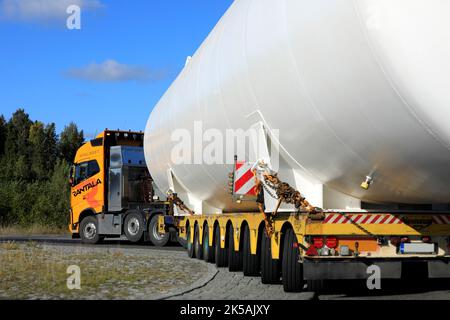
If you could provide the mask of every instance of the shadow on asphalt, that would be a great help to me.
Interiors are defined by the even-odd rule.
[[[348,297],[358,297],[365,296],[370,297],[394,295],[429,293],[435,291],[443,291],[450,290],[450,279],[410,279],[388,280],[386,279],[381,281],[381,290],[371,290],[367,289],[366,281],[362,280],[340,280],[326,281],[324,284],[324,289],[320,290],[319,295],[338,295]]]

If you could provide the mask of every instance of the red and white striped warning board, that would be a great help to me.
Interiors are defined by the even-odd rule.
[[[433,222],[436,224],[450,224],[450,215],[433,215]]]
[[[254,175],[252,171],[252,166],[250,163],[242,162],[236,162],[235,168],[234,181],[234,194],[241,195],[256,196],[255,183],[255,179]]]
[[[354,223],[361,224],[405,224],[402,220],[396,216],[391,214],[347,214],[345,215],[334,213],[330,214],[327,214],[325,220],[322,222],[325,224],[350,224]],[[441,225],[446,224],[450,224],[450,215],[433,215],[432,218],[434,224],[439,224]]]
[[[348,214],[344,215],[340,214],[336,214],[328,214],[323,222],[325,224],[350,224],[354,223],[361,224],[404,224],[401,220],[395,216],[391,214]]]

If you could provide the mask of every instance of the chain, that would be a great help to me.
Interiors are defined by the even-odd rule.
[[[268,187],[264,181],[262,184],[262,185],[264,189],[273,199],[278,200],[279,198],[278,196],[273,194],[271,190],[270,191],[269,186]],[[271,186],[270,186],[271,189],[273,187]],[[274,191],[276,191],[275,188]]]
[[[257,182],[261,187],[258,191],[258,194],[265,191],[269,196],[278,201],[276,208],[273,213],[269,214],[265,212],[263,204],[258,203],[259,210],[264,217],[265,225],[265,229],[267,236],[271,237],[275,233],[274,224],[274,218],[277,214],[280,207],[283,202],[287,204],[294,204],[298,214],[305,211],[310,219],[318,220],[322,220],[325,218],[325,214],[321,208],[314,207],[302,196],[300,192],[296,190],[287,183],[280,180],[277,173],[274,172],[263,162],[258,164],[264,171],[262,174],[262,178],[258,178],[257,169],[253,168],[252,170],[256,176]]]
[[[180,210],[185,212],[189,214],[190,215],[195,215],[195,212],[188,208],[184,203],[177,195],[177,194],[169,190],[167,194],[168,196],[168,201],[172,203],[180,209]]]
[[[309,214],[313,215],[324,212],[321,208],[314,207],[302,196],[300,192],[296,190],[287,183],[281,181],[278,177],[276,173],[270,174],[266,173],[263,175],[264,179],[263,187],[273,198],[285,203],[289,204],[293,204],[298,212],[303,211]],[[276,192],[276,197],[267,189],[269,188]]]

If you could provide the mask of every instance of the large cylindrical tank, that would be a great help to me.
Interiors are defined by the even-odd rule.
[[[236,0],[217,25],[151,113],[145,133],[145,153],[150,172],[161,190],[166,191],[171,183],[168,172],[170,168],[178,186],[188,195],[214,208],[225,210],[236,210],[228,192],[228,173],[233,167],[229,164],[175,164],[172,152],[179,142],[173,133],[185,128],[194,138],[194,121],[201,121],[203,133],[209,129],[248,129],[252,124],[248,116],[257,112],[269,130],[279,129],[279,142],[285,161],[293,171],[331,190],[369,202],[419,204],[450,203],[450,0]],[[359,186],[367,175],[374,175],[374,183],[367,192]],[[295,184],[300,188],[302,179],[296,179]]]

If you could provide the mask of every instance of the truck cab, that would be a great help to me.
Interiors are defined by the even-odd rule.
[[[70,200],[70,222],[69,229],[74,237],[80,237],[84,243],[96,244],[106,237],[120,237],[124,235],[132,242],[149,241],[158,246],[164,246],[170,240],[171,234],[162,235],[158,231],[158,217],[167,213],[170,207],[169,203],[162,200],[156,195],[157,191],[146,165],[143,148],[144,133],[140,132],[105,130],[94,139],[81,146],[75,156],[74,163],[71,167],[69,180],[71,189]]]

